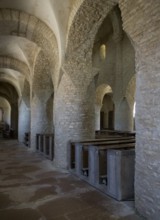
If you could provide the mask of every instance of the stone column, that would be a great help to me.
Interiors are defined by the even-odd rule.
[[[55,155],[54,162],[55,166],[63,168],[68,168],[68,155],[67,148],[70,140],[79,140],[87,138],[93,138],[95,135],[95,128],[94,119],[95,115],[94,106],[95,101],[94,100],[94,89],[92,84],[89,88],[84,83],[83,85],[80,79],[74,85],[74,81],[65,73],[62,78],[61,82],[57,91],[55,94],[54,105],[54,114],[55,136]]]
[[[40,100],[35,94],[34,96],[31,103],[31,138],[31,146],[32,150],[35,150],[36,148],[36,134],[39,133],[52,133],[53,131],[53,125],[52,116],[47,114],[47,105],[46,103],[47,101],[43,99]]]
[[[153,5],[153,1],[135,0],[131,5],[129,0],[120,0],[120,5],[122,12],[123,26],[133,41],[136,53],[136,120],[136,155],[135,178],[135,206],[139,213],[149,219],[158,220],[160,215],[160,42],[159,38],[160,34],[160,24],[158,21],[160,10],[160,2],[156,0]]]
[[[19,106],[19,113],[18,128],[18,138],[19,142],[24,142],[24,137],[25,133],[30,131],[30,108],[28,108],[23,100],[21,100],[21,102]]]
[[[19,137],[18,136],[18,105],[17,101],[12,103],[11,104],[11,127],[14,131],[15,132],[14,135],[15,133],[15,138]]]
[[[122,103],[116,103],[115,106],[115,130],[128,131],[133,131],[133,111],[132,109],[127,102],[128,101],[124,98],[121,102]]]
[[[100,116],[101,106],[100,105],[96,105],[95,108],[95,130],[100,130]]]
[[[34,70],[33,81],[31,87],[31,140],[31,147],[34,151],[36,148],[36,134],[39,133],[53,133],[53,92],[54,92],[52,79],[51,76],[53,70],[52,67],[53,67],[50,62],[49,57],[46,56],[46,51],[41,50],[37,57],[35,64]]]
[[[159,51],[156,53],[152,54],[149,60],[146,56],[143,59],[141,54],[137,54],[136,60],[138,73],[137,72],[136,111],[136,162],[135,185],[135,203],[137,210],[149,219],[153,219],[158,220],[160,215],[160,187],[159,185],[160,181],[159,177],[160,177],[160,124],[160,100],[159,96],[160,92],[160,62],[158,59],[155,63],[152,61],[156,60],[156,55],[158,58]]]

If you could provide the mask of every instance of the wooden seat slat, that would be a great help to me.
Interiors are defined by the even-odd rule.
[[[125,149],[130,148],[134,148],[135,147],[135,143],[127,143],[123,144],[121,146],[121,144],[104,146],[94,146],[97,150],[101,150],[114,149],[123,149],[127,148]]]
[[[134,139],[134,137],[124,137],[119,136],[115,137],[110,137],[102,139],[87,139],[89,140],[85,139],[87,140],[72,141],[71,140],[71,144],[82,143],[98,142],[108,141],[115,140],[123,140]]]
[[[119,144],[128,143],[135,143],[135,139],[133,137],[132,139],[122,140],[117,139],[119,140],[111,140],[103,142],[92,142],[88,143],[90,142],[86,143],[81,144],[84,146],[92,146],[90,145],[94,146],[107,145]]]

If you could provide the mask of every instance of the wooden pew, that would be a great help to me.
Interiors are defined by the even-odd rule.
[[[89,146],[88,152],[89,150],[88,173],[88,177],[84,177],[89,183],[108,195],[109,195],[118,200],[130,199],[133,198],[134,192],[134,161],[135,153],[134,149],[135,145],[134,143],[126,143],[128,144],[101,146]]]
[[[108,195],[120,201],[121,200],[133,200],[134,198],[134,187],[135,167],[135,149],[131,148],[133,149],[123,150],[111,149],[107,151],[107,173],[108,177],[107,188],[107,195]],[[115,168],[115,169],[112,168],[116,167]]]
[[[52,134],[36,134],[36,150],[48,159],[51,160],[53,160],[54,154],[54,135]]]
[[[24,142],[25,146],[30,147],[30,132],[26,132],[24,138]]]
[[[49,158],[47,159],[53,160],[54,154],[54,149],[53,151],[54,145],[54,135],[52,134],[45,134],[43,137],[44,152],[46,158]]]
[[[122,146],[126,144],[130,144],[135,143],[135,139],[133,138],[129,138],[126,140],[127,139],[123,140],[120,139],[116,140],[110,140],[103,142],[93,142],[81,143],[83,144],[77,143],[75,146],[75,172],[79,175],[81,175],[83,170],[86,172],[86,171],[88,167],[88,157],[89,159],[88,152],[89,148],[95,147],[99,147],[99,148],[103,147],[109,149],[122,148]]]
[[[96,130],[95,133],[95,137],[99,139],[100,138],[104,138],[110,136],[117,136],[115,135],[124,136],[131,136],[135,137],[135,132],[126,131],[112,130],[105,129],[103,130]]]
[[[134,193],[133,186],[133,182],[132,180],[134,177],[133,171],[134,167],[134,155],[135,139],[132,137],[122,137],[120,138],[109,138],[108,140],[96,141],[98,140],[91,141],[87,140],[86,142],[82,141],[77,143],[78,142],[71,142],[75,147],[75,169],[70,168],[71,172],[75,174],[95,187],[108,195],[109,195],[118,200],[122,200],[131,198]],[[109,157],[111,151],[115,151],[120,152],[119,154],[125,159],[125,155],[131,155],[132,166],[129,166],[128,169],[132,171],[130,179],[131,181],[127,183],[128,185],[122,188],[120,182],[125,182],[121,176],[120,176],[118,180],[115,179],[114,184],[113,183],[113,176],[115,176],[116,169],[110,166],[114,160]],[[111,186],[114,185],[114,190]],[[120,169],[123,169],[122,165]],[[130,191],[127,191],[129,187]],[[108,174],[109,171],[109,176]]]
[[[100,145],[104,145],[110,143],[108,142],[116,143],[113,141],[119,141],[117,140],[122,141],[122,140],[124,141],[135,142],[135,138],[133,137],[122,137],[117,136],[113,137],[109,137],[104,139],[93,139],[87,140],[77,141],[73,142],[72,140],[69,146],[69,165],[70,167],[68,168],[72,169],[75,168],[75,160],[76,154],[75,150],[76,146],[79,148],[78,146],[81,145],[86,146],[90,145],[94,145],[97,144],[98,146],[100,142]],[[88,151],[86,154],[84,151],[84,158],[86,158],[85,161],[87,160],[88,156]],[[81,146],[80,147],[81,149]]]
[[[38,133],[37,135],[36,133],[36,150],[39,152],[43,153],[44,152],[43,141],[43,134]]]

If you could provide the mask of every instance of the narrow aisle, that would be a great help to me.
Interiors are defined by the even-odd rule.
[[[134,212],[134,209],[125,202],[118,202],[110,198],[105,196],[87,184],[77,178],[72,176],[65,171],[61,171],[54,168],[51,162],[32,152],[16,141],[10,140],[6,141],[4,140],[0,140],[0,219],[4,220],[77,220],[141,220]]]

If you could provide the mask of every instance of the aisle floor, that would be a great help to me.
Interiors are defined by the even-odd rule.
[[[52,162],[44,158],[36,153],[32,152],[21,144],[14,140],[0,140],[0,220],[76,220],[142,220],[135,212],[133,202],[119,202],[111,198],[106,196],[78,178],[70,175],[67,171],[55,169],[52,164]]]

